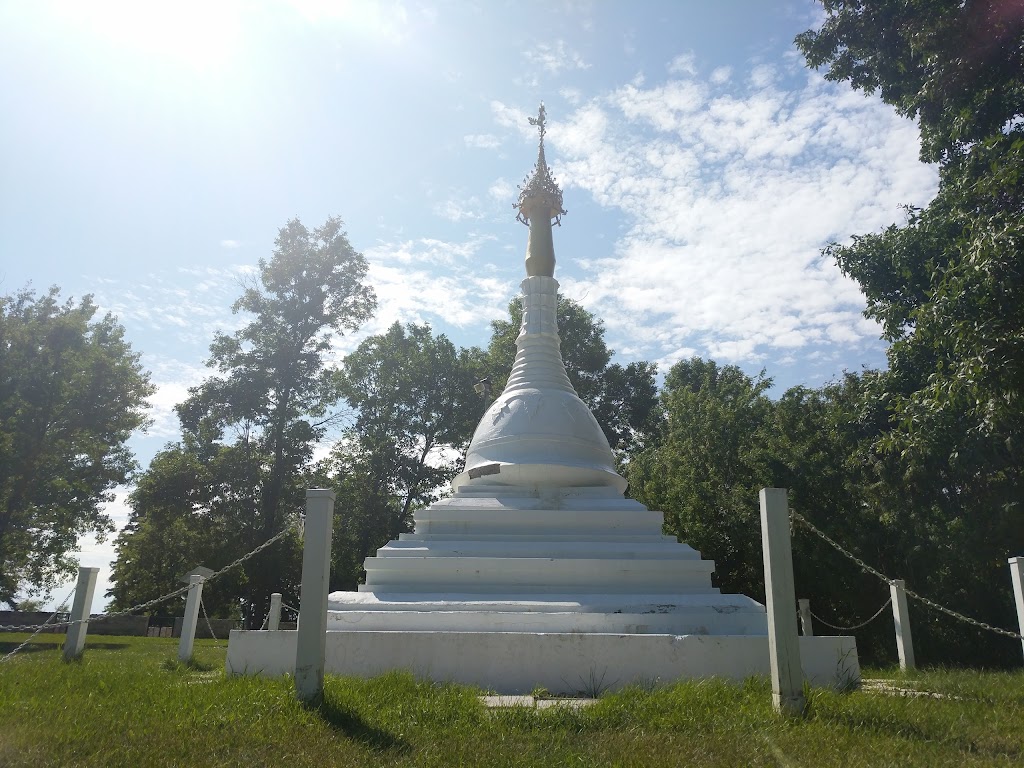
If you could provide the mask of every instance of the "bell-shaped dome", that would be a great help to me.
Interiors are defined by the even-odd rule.
[[[556,312],[558,283],[553,277],[531,276],[522,282],[524,309],[515,362],[504,391],[490,406],[478,425],[468,451],[465,471],[453,480],[453,489],[476,484],[546,487],[609,486],[623,492],[627,483],[615,470],[615,460],[606,437],[588,407],[579,399],[567,377],[560,352]]]

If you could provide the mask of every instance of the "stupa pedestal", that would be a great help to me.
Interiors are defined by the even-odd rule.
[[[530,227],[523,292],[524,313],[515,362],[506,386],[481,419],[467,452],[465,471],[454,479],[452,496],[414,514],[415,531],[387,544],[365,561],[366,581],[357,592],[336,592],[329,595],[326,671],[365,677],[403,668],[430,679],[472,684],[501,693],[526,693],[540,686],[554,693],[593,692],[622,686],[717,676],[736,680],[770,671],[765,607],[746,596],[722,594],[710,583],[715,564],[662,532],[663,515],[623,496],[627,482],[616,472],[614,456],[596,419],[572,389],[560,353],[551,223],[563,214],[561,194],[544,159],[544,107],[536,120],[541,136],[537,165],[521,191],[519,219]],[[227,661],[228,671],[277,675],[293,671],[295,632],[236,631],[231,633]],[[799,641],[804,677],[815,685],[843,685],[860,676],[855,643],[852,637],[805,637]]]
[[[367,677],[402,668],[429,679],[466,683],[502,693],[526,693],[540,686],[554,693],[569,694],[711,676],[738,680],[769,671],[765,607],[748,597],[722,594],[710,584],[714,565],[691,548],[661,533],[662,516],[606,487],[531,489],[479,484],[462,490],[416,515],[416,531],[388,544],[367,560],[367,583],[357,592],[334,592],[329,599],[326,666],[329,673]],[[233,632],[228,657],[229,672],[247,670],[276,675],[292,672],[295,632]],[[840,685],[860,675],[853,637],[801,637],[801,659],[805,677],[814,685]]]

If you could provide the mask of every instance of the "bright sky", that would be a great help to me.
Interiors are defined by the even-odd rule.
[[[340,214],[354,246],[367,256],[381,307],[360,335],[344,338],[343,351],[397,320],[427,322],[460,345],[487,344],[490,320],[502,317],[523,276],[526,229],[515,221],[512,203],[536,156],[536,132],[526,121],[543,99],[550,119],[546,153],[570,211],[554,235],[561,289],[603,319],[619,361],[656,360],[662,369],[694,354],[773,375],[779,388],[822,384],[849,369],[885,365],[878,327],[862,318],[863,300],[857,286],[818,254],[825,244],[902,220],[904,204],[925,205],[936,191],[937,171],[918,162],[917,128],[877,100],[827,82],[805,67],[791,40],[821,19],[818,7],[807,0],[458,2],[329,0],[10,2],[0,3],[0,292],[59,284],[65,296],[92,293],[102,308],[115,312],[157,386],[149,434],[132,440],[141,465],[179,432],[172,408],[204,375],[203,361],[214,330],[237,327],[230,311],[241,277],[270,255],[276,231],[293,215],[311,227]],[[94,610],[104,606],[112,543],[84,542],[82,564],[102,567]],[[127,518],[122,493],[110,509],[119,525]]]

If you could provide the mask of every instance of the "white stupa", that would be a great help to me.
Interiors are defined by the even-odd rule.
[[[414,514],[415,531],[387,544],[365,561],[366,581],[357,592],[335,592],[329,598],[326,671],[367,677],[399,667],[436,680],[454,680],[505,693],[528,692],[538,687],[565,693],[684,678],[718,676],[739,679],[769,670],[766,614],[763,605],[743,595],[726,595],[711,585],[714,563],[662,532],[663,515],[623,496],[627,482],[616,472],[614,456],[597,421],[570,384],[561,357],[557,325],[552,226],[563,215],[562,194],[551,175],[544,154],[545,110],[530,122],[540,129],[539,160],[520,193],[518,219],[529,226],[525,279],[522,283],[523,317],[515,362],[506,386],[481,419],[467,453],[465,471],[454,479],[452,496]],[[292,671],[295,633],[235,632],[227,667],[276,674]],[[803,672],[813,683],[827,684],[859,673],[853,638],[801,638]]]

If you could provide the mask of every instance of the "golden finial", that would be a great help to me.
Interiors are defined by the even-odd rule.
[[[560,226],[560,217],[567,213],[562,207],[562,193],[551,173],[547,165],[544,150],[544,139],[546,132],[546,110],[542,101],[537,116],[528,118],[530,124],[538,127],[539,137],[538,158],[532,173],[519,188],[521,193],[514,207],[518,209],[517,220],[528,225],[531,218],[541,214]]]

